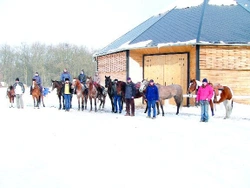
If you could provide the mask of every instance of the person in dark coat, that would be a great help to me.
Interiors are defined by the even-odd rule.
[[[132,81],[130,77],[128,77],[127,80],[125,91],[125,98],[126,108],[126,112],[125,116],[135,116],[135,106],[134,99],[136,92],[135,84]],[[131,113],[130,111],[131,109]]]
[[[78,79],[83,85],[85,89],[86,87],[86,76],[83,69],[82,71],[81,69],[81,71],[78,77]]]
[[[117,85],[118,79],[115,79],[112,86],[112,90],[114,93],[114,113],[117,113],[119,111],[120,114],[122,111],[122,100],[121,102],[122,98],[122,94],[121,93],[117,93]]]
[[[73,94],[72,83],[68,81],[70,80],[67,78],[66,78],[62,88],[62,93],[64,97],[65,105],[65,111],[69,111],[71,107],[71,95]]]
[[[153,110],[153,115],[152,119],[155,119],[156,117],[156,102],[159,101],[159,96],[158,87],[154,84],[154,80],[151,79],[148,86],[147,87],[145,95],[146,99],[145,100],[147,101],[148,111],[147,118],[150,118],[151,116],[151,107]]]

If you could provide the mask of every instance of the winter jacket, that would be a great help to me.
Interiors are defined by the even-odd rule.
[[[209,101],[212,99],[213,95],[213,88],[208,84],[204,87],[205,86],[200,86],[197,93],[196,101],[206,100]]]
[[[81,83],[85,84],[86,82],[86,76],[83,72],[83,74],[79,74],[78,78]]]
[[[37,75],[33,76],[33,78],[32,79],[36,81],[36,82],[40,87],[42,85],[42,81],[39,75],[35,76]]]
[[[147,87],[145,95],[147,100],[149,101],[154,100],[158,101],[159,99],[159,94],[157,86],[154,84],[152,85],[148,85],[148,87]]]
[[[93,80],[95,82],[99,84],[100,84],[101,81],[99,75],[94,75]]]
[[[72,83],[70,81],[69,84],[70,94],[73,94]],[[64,95],[65,87],[65,82],[62,87],[62,91],[61,89],[62,92],[62,95]]]
[[[125,98],[128,99],[132,99],[130,98],[135,97],[136,91],[135,84],[131,81],[129,84],[127,81],[125,92]]]
[[[22,82],[17,82],[13,84],[14,90],[15,90],[15,94],[23,94],[25,92],[25,88]]]
[[[61,74],[61,78],[60,78],[63,83],[67,77],[68,78],[70,82],[71,80],[72,82],[71,77],[71,76],[69,72],[64,72]]]

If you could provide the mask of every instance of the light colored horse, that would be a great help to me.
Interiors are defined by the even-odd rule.
[[[158,87],[160,103],[161,108],[162,112],[162,116],[164,116],[164,111],[163,106],[164,100],[169,99],[173,97],[175,101],[177,108],[176,116],[177,115],[179,114],[179,110],[182,104],[183,100],[183,90],[181,86],[182,85],[175,84],[164,86],[165,85],[156,84],[157,88]],[[146,88],[148,86],[149,82],[147,79],[143,79],[145,80],[142,80],[139,90],[141,92],[143,92]]]

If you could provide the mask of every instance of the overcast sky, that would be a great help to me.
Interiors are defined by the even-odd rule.
[[[0,44],[19,45],[22,43],[30,44],[36,42],[50,44],[67,43],[86,46],[90,48],[98,49],[106,46],[132,29],[148,19],[152,16],[166,11],[175,4],[180,4],[184,6],[196,3],[200,3],[204,0],[156,0],[152,1],[138,0],[128,0],[124,1],[110,0],[0,0],[0,22],[1,26],[0,35]],[[234,0],[210,0],[217,2],[225,2],[232,1]]]
[[[118,1],[116,0],[47,0],[0,0],[0,22],[1,26],[0,35],[0,44],[18,45],[22,42],[28,43],[39,42],[49,44],[55,44],[63,42],[79,45],[84,45],[91,48],[100,48],[104,47],[118,38],[141,23],[155,14],[162,12],[168,5],[174,2],[174,0],[157,0],[153,1],[135,0]]]

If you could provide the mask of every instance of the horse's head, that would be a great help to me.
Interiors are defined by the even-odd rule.
[[[108,88],[111,84],[112,86],[112,81],[110,77],[111,76],[105,76],[105,88]]]
[[[88,75],[86,78],[86,87],[89,88],[89,85],[92,84],[93,84],[93,80],[91,76],[89,77]]]
[[[140,83],[140,85],[139,92],[143,92],[146,88],[148,86],[149,82],[147,79],[143,79]]]
[[[60,81],[53,80],[51,79],[52,92],[55,88],[58,90],[60,90],[62,87],[62,82]]]
[[[197,89],[197,83],[195,79],[192,79],[189,84],[189,86],[187,90],[187,94],[191,94],[193,92]]]

